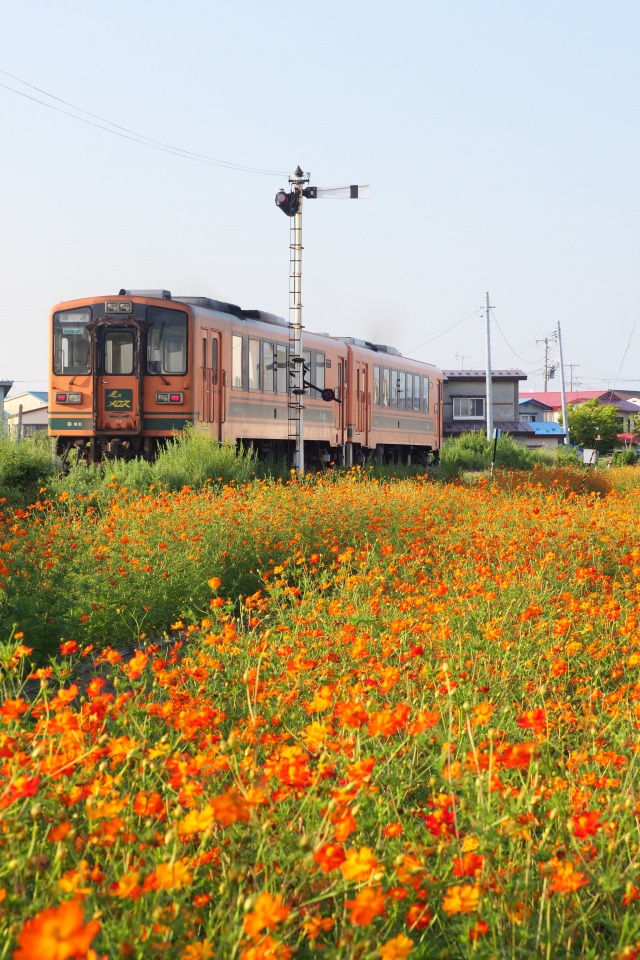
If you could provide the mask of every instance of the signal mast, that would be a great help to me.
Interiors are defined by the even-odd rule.
[[[289,180],[289,192],[282,188],[276,193],[275,200],[277,206],[291,219],[290,236],[289,367],[288,407],[289,411],[289,437],[295,441],[295,455],[294,464],[297,476],[303,476],[305,471],[304,450],[303,396],[307,387],[314,387],[305,378],[306,371],[302,347],[302,328],[301,276],[302,256],[302,199],[328,198],[333,199],[370,199],[370,185],[354,185],[332,188],[321,188],[309,185],[309,176],[298,166]],[[341,397],[336,397],[332,389],[321,390],[323,400],[341,402]]]

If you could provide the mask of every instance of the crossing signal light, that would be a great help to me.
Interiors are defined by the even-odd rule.
[[[300,205],[300,193],[296,189],[288,193],[281,189],[276,193],[275,200],[276,204],[287,216],[292,217],[298,212]]]

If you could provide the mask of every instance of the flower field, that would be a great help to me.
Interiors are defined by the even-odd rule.
[[[640,487],[598,494],[518,481],[453,486],[418,481],[363,482],[356,473],[345,478],[173,494],[115,489],[109,501],[66,498],[0,514],[0,616],[7,632],[0,648],[0,959],[149,958],[267,960],[302,958],[624,958],[640,957],[640,793],[637,769],[640,721]]]

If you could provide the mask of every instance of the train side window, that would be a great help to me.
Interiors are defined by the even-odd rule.
[[[287,375],[288,371],[287,356],[287,348],[285,344],[276,344],[276,389],[278,394],[286,394],[288,391],[288,382]]]
[[[303,352],[304,364],[305,368],[304,375],[304,379],[308,379],[310,375],[313,370],[312,364],[311,349],[304,349]],[[305,388],[305,394],[310,392],[308,388]]]
[[[428,412],[429,410],[429,380],[427,376],[422,377],[422,407],[423,411]]]
[[[263,342],[262,367],[263,392],[274,392],[275,352],[273,343],[265,341]]]
[[[373,399],[374,405],[380,405],[380,383],[381,369],[379,365],[374,365],[374,383],[373,387],[374,393],[374,397]]]
[[[249,390],[260,390],[260,341],[249,337]]]
[[[408,373],[406,379],[406,408],[412,411],[413,407],[413,374]]]
[[[218,382],[218,340],[214,338],[211,342],[211,359],[212,381],[215,386]]]
[[[243,336],[234,334],[232,337],[232,387],[236,389],[242,389],[243,385]]]
[[[313,379],[313,382],[320,392],[325,388],[325,353],[320,351],[316,351],[315,356],[315,371]]]
[[[413,405],[413,409],[418,412],[421,408],[421,377],[418,375],[414,375],[414,384]]]
[[[405,408],[406,386],[406,376],[404,371],[399,371],[398,376],[398,395],[397,400],[399,408]]]
[[[389,406],[390,400],[390,369],[385,367],[383,370],[382,391],[382,402],[383,406]]]
[[[391,384],[390,405],[396,408],[397,404],[398,390],[399,380],[399,376],[398,371],[394,369],[391,372]]]

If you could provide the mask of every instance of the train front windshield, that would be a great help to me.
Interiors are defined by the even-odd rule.
[[[91,318],[90,311],[87,309],[71,310],[55,313],[53,322],[54,344],[53,369],[56,374],[66,376],[88,374],[91,368],[90,351],[90,340],[86,325]]]

